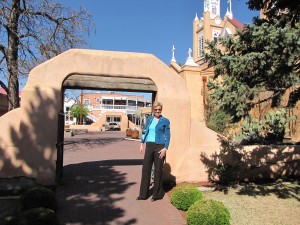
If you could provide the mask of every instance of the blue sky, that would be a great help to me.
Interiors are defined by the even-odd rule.
[[[204,0],[129,0],[71,0],[71,7],[77,8],[80,6],[87,8],[94,18],[96,26],[96,34],[91,34],[88,40],[89,43],[87,47],[93,49],[150,53],[161,59],[164,63],[169,64],[172,54],[172,45],[175,44],[175,57],[178,63],[184,63],[188,55],[188,49],[192,47],[192,24],[197,12],[199,19],[203,14],[203,4]],[[246,0],[232,0],[232,9],[234,17],[238,19],[241,23],[252,23],[253,16],[258,16],[258,12],[249,10],[246,4]],[[223,18],[226,12],[227,7],[229,8],[228,0],[221,0],[221,17]]]
[[[93,16],[96,27],[96,33],[91,33],[87,40],[88,44],[86,48],[103,50],[136,52],[151,53],[168,65],[172,56],[172,46],[175,45],[175,57],[178,63],[184,64],[188,54],[188,49],[192,47],[192,24],[197,12],[199,19],[203,14],[203,4],[204,0],[117,0],[60,0],[60,2],[67,5],[72,8],[77,9],[81,6],[87,9]],[[259,15],[260,12],[248,10],[246,3],[247,0],[232,0],[232,8],[233,16],[238,19],[241,23],[252,23],[252,18]],[[221,16],[223,19],[227,8],[229,8],[228,0],[221,0]],[[24,85],[26,81],[24,79],[20,84]]]

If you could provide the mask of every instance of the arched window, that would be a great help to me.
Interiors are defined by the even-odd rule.
[[[203,34],[204,33],[200,32],[198,34],[198,57],[203,56],[204,44],[204,39]]]

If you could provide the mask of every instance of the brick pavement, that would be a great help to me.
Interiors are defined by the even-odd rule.
[[[61,224],[70,225],[128,225],[132,224],[149,225],[181,225],[186,224],[185,219],[181,216],[180,212],[171,205],[167,194],[161,201],[151,202],[150,198],[145,201],[136,201],[138,195],[142,163],[142,156],[138,150],[139,146],[139,142],[135,141],[124,140],[125,132],[99,132],[77,135],[73,137],[65,138],[66,143],[64,153],[64,169],[63,184],[57,188],[58,209],[57,214]]]

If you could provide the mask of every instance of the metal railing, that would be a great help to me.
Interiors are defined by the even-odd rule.
[[[139,106],[121,105],[115,105],[107,104],[95,105],[96,104],[88,106],[88,108],[90,111],[94,110],[98,110],[103,112],[110,111],[118,111],[126,113],[135,113],[137,109],[144,107],[145,106]]]

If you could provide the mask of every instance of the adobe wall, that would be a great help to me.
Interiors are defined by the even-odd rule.
[[[53,184],[55,180],[56,145],[58,125],[58,114],[63,108],[63,103],[62,84],[67,77],[73,74],[100,76],[143,78],[150,78],[155,84],[158,91],[156,97],[156,101],[161,101],[164,105],[164,110],[163,115],[169,118],[171,122],[171,129],[172,137],[169,149],[172,153],[168,158],[168,162],[172,168],[176,168],[176,163],[181,158],[183,153],[188,149],[189,143],[191,113],[190,98],[184,80],[179,75],[169,68],[157,58],[150,54],[91,50],[74,49],[65,52],[54,58],[38,66],[31,71],[29,75],[28,81],[22,92],[22,104],[20,108],[11,111],[0,118],[1,135],[0,138],[0,153],[1,157],[0,164],[0,177],[21,176],[35,177],[41,184]],[[171,172],[176,176],[176,169]]]

